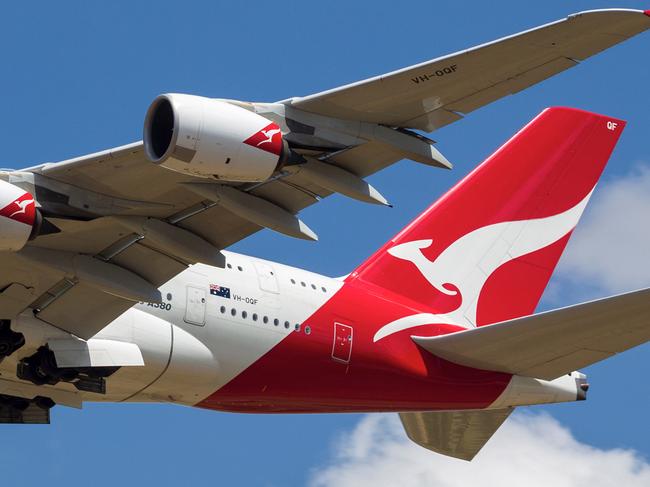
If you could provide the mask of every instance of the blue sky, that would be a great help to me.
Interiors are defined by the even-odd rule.
[[[76,156],[140,139],[145,109],[157,94],[170,91],[255,101],[270,101],[309,94],[436,57],[561,18],[575,11],[616,6],[604,1],[542,2],[386,2],[204,2],[187,0],[182,2],[156,1],[68,2],[4,2],[0,8],[0,46],[3,69],[0,91],[4,95],[0,131],[4,142],[0,166],[17,168]],[[361,420],[358,415],[274,416],[226,414],[165,405],[90,405],[79,411],[56,407],[51,427],[1,427],[0,457],[4,482],[34,485],[45,477],[54,483],[107,485],[140,483],[170,485],[192,481],[246,485],[303,486],[318,470],[331,463],[342,442]],[[649,33],[645,33],[525,92],[492,104],[433,134],[440,150],[456,165],[450,173],[404,161],[371,178],[372,182],[396,207],[380,208],[335,196],[302,213],[302,218],[321,236],[318,244],[298,241],[264,231],[235,246],[234,250],[336,276],[347,273],[547,105],[570,105],[626,119],[629,124],[604,176],[605,186],[623,179],[634,181],[642,164],[650,164],[650,70],[648,62]],[[646,412],[650,403],[650,349],[647,345],[589,369],[593,390],[587,403],[543,408],[573,433],[578,441],[600,448],[632,448],[650,459],[650,442]],[[567,271],[554,279],[542,307],[564,305],[608,291],[625,290],[628,281],[605,287],[602,275],[581,280]],[[647,224],[647,215],[640,210],[614,216],[630,222],[631,228]],[[601,260],[618,259],[616,246],[600,254]],[[622,7],[650,8],[648,2],[627,1]],[[592,211],[591,224],[595,232],[604,225]],[[643,258],[644,241],[630,241]]]

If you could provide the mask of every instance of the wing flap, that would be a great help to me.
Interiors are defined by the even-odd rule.
[[[650,288],[573,306],[437,337],[412,337],[418,345],[435,355],[455,363],[471,367],[551,380],[567,373],[587,366],[650,340]]]
[[[400,413],[399,415],[405,430],[409,438],[420,446],[444,455],[465,460],[472,460],[514,410],[513,408],[503,408],[505,409],[439,412],[418,412]]]
[[[127,342],[105,339],[92,339],[85,341],[72,338],[49,340],[47,344],[54,354],[57,366],[61,368],[80,367],[105,367],[144,366],[144,361],[141,351],[137,344]]]

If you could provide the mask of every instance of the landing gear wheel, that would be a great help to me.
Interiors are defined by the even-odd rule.
[[[13,349],[13,344],[10,340],[3,338],[4,339],[0,339],[0,357],[4,357],[8,356],[12,353]]]
[[[25,411],[29,406],[30,405],[30,401],[26,399],[22,398],[14,398],[11,402],[12,407],[21,412]]]
[[[34,404],[38,407],[44,410],[48,410],[55,406],[56,403],[50,398],[49,397],[37,396],[34,400]]]
[[[25,344],[25,340],[23,334],[12,331],[10,327],[11,322],[8,320],[0,320],[0,360],[5,357],[9,356]]]

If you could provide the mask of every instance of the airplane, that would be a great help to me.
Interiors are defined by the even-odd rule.
[[[585,12],[461,52],[322,93],[268,104],[167,93],[155,98],[145,117],[143,141],[61,162],[0,172],[0,423],[47,424],[53,405],[81,408],[84,402],[164,402],[224,411],[267,413],[342,412],[398,412],[408,437],[432,451],[471,460],[517,406],[585,400],[589,383],[579,369],[650,340],[650,289],[538,314],[532,313],[624,127],[624,121],[571,108],[548,108],[345,278],[334,278],[224,250],[263,228],[300,239],[317,240],[317,234],[296,216],[300,210],[336,192],[371,204],[388,205],[387,199],[364,178],[404,158],[435,167],[451,168],[451,164],[424,133],[457,121],[477,108],[546,79],[650,27],[650,11],[611,9]]]

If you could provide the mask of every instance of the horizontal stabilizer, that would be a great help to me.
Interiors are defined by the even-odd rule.
[[[441,336],[411,338],[424,349],[441,358],[464,366],[550,380],[587,366],[650,340],[650,288],[586,303]]]
[[[441,454],[465,460],[472,460],[508,417],[514,409],[509,407],[503,409],[439,412],[425,412],[403,413],[399,415],[408,437],[420,446]]]

